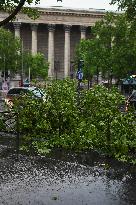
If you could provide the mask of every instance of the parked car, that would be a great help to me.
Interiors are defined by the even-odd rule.
[[[12,108],[13,107],[13,103],[14,99],[20,98],[20,96],[29,95],[33,96],[31,97],[33,98],[45,100],[45,95],[39,88],[33,87],[15,87],[10,89],[9,90],[5,98],[5,102],[7,106],[8,104],[8,107]]]
[[[127,112],[130,108],[134,108],[132,109],[136,110],[136,90],[133,90],[131,95],[127,98],[126,103],[126,110]]]

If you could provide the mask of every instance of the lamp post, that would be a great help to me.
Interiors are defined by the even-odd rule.
[[[77,75],[78,83],[78,93],[80,91],[80,87],[83,77],[83,70],[82,72],[83,68],[84,62],[83,60],[79,60],[78,65]]]

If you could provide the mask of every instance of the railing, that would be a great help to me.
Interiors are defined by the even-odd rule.
[[[10,111],[0,111],[0,137],[3,137],[3,139],[5,135],[6,136],[7,134],[10,139],[13,135],[15,137],[16,141],[16,150],[18,155],[19,149],[20,134],[19,131],[19,118],[18,113]]]

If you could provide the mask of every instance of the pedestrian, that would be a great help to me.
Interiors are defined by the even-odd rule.
[[[6,95],[8,91],[8,85],[7,80],[6,80],[2,82],[2,89],[3,97],[5,98]]]

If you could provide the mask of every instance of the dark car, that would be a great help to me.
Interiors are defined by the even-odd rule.
[[[5,102],[7,106],[8,105],[11,109],[13,107],[13,103],[14,99],[19,98],[21,97],[19,96],[30,95],[32,96],[32,98],[42,99],[45,100],[45,96],[43,92],[38,88],[34,87],[16,87],[9,89],[9,90],[5,98]]]
[[[126,102],[126,111],[127,111],[131,108],[135,110],[136,110],[136,90],[133,90],[132,94],[129,96]]]

